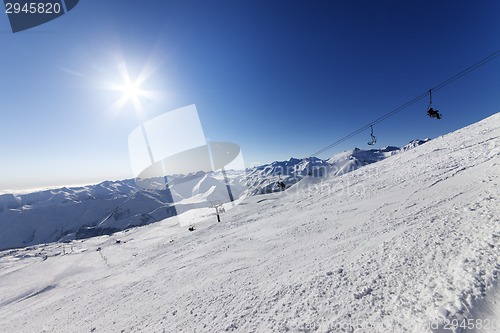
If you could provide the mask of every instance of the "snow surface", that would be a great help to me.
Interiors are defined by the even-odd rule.
[[[235,199],[250,195],[280,191],[278,181],[282,180],[288,187],[307,177],[326,177],[330,175],[338,176],[383,159],[426,142],[427,141],[415,140],[401,150],[396,147],[387,147],[380,149],[362,150],[358,148],[340,154],[326,161],[313,157],[302,159],[291,158],[287,161],[275,162],[244,171],[227,170],[225,178],[221,171],[208,173],[198,172],[186,175],[176,175],[168,176],[167,185],[169,190],[165,190],[165,177],[143,180],[137,184],[134,180],[108,181],[99,184],[80,187],[54,189],[22,194],[5,194],[0,196],[0,250],[23,247],[58,241],[65,241],[109,234],[129,228],[157,222],[177,214],[182,214],[191,209],[207,207],[217,202],[226,203],[231,202],[227,189],[226,180]],[[181,219],[180,224],[184,227],[190,220]]]
[[[281,191],[278,185],[279,180],[284,182],[287,188],[307,177],[321,177],[340,176],[372,163],[378,162],[399,153],[416,147],[429,141],[429,139],[424,140],[413,140],[409,144],[402,148],[388,146],[380,149],[364,150],[357,148],[339,153],[326,160],[323,160],[316,157],[310,157],[302,159],[292,158],[287,161],[276,161],[272,163],[256,167],[247,171],[247,191],[248,195],[253,195],[269,193]]]
[[[341,176],[323,179],[312,177],[305,178],[284,192],[248,197],[233,209],[221,215],[221,224],[207,207],[187,212],[198,228],[192,232],[178,226],[175,218],[112,235],[74,241],[68,244],[54,243],[0,252],[0,326],[3,332],[384,332],[442,332],[447,320],[468,318],[474,332],[496,332],[500,324],[498,286],[500,231],[500,113],[487,119],[407,151]]]
[[[149,224],[190,209],[209,206],[211,201],[229,202],[226,186],[220,173],[211,173],[210,176],[202,172],[185,176],[179,175],[169,177],[171,184],[170,191],[149,189],[138,187],[134,180],[108,181],[99,184],[80,187],[54,189],[25,194],[0,194],[0,250],[22,247],[58,241],[86,238],[98,235],[109,234],[132,227]],[[234,195],[238,198],[245,188],[244,172],[226,172],[228,183],[231,187]]]

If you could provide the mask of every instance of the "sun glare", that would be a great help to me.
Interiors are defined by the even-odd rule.
[[[144,69],[138,77],[133,80],[130,76],[129,71],[125,63],[121,63],[118,67],[121,78],[121,83],[106,83],[105,89],[116,91],[122,94],[120,97],[114,104],[111,109],[115,111],[120,111],[130,102],[132,103],[136,112],[141,113],[144,111],[140,100],[144,98],[146,99],[153,100],[159,99],[162,94],[154,91],[145,90],[141,88],[142,85],[153,72],[147,68]]]
[[[125,63],[121,63],[119,66],[120,73],[123,81],[118,90],[122,91],[122,97],[119,101],[122,107],[129,101],[132,101],[138,111],[140,111],[140,107],[139,98],[143,93],[140,87],[141,82],[138,80],[132,81],[127,67],[126,67]]]
[[[127,101],[137,99],[141,94],[141,90],[139,84],[136,82],[128,82],[123,85],[120,90],[123,92],[123,98],[126,98]]]
[[[153,62],[153,57],[151,57],[138,74],[129,71],[129,68],[125,62],[121,62],[115,67],[117,71],[113,74],[119,74],[114,77],[113,81],[101,81],[101,89],[113,91],[118,94],[118,97],[113,104],[109,108],[110,112],[117,113],[131,106],[138,115],[146,112],[143,105],[143,101],[150,101],[158,103],[163,103],[165,96],[165,92],[156,90],[149,90],[144,87],[144,83],[154,74],[155,74],[160,66],[161,62]]]

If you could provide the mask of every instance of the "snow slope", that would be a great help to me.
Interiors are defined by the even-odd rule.
[[[19,195],[4,194],[0,196],[0,249],[6,249],[56,241],[62,239],[106,233],[103,227],[98,233],[95,227],[99,225],[105,226],[109,231],[120,230],[127,226],[148,224],[155,221],[150,214],[153,210],[169,203],[169,197],[157,191],[142,191],[136,187],[133,180],[111,182],[107,181],[97,185],[73,188],[64,188]],[[173,214],[162,215],[160,220]]]
[[[402,148],[394,147],[390,146],[377,149],[364,150],[357,148],[339,153],[326,160],[323,160],[316,157],[310,157],[301,159],[293,158],[287,161],[276,161],[272,163],[256,167],[247,171],[247,193],[250,195],[262,194],[276,192],[281,190],[278,185],[278,181],[282,181],[289,187],[308,177],[320,177],[339,176],[355,170],[359,168],[382,160],[404,151],[414,148],[429,141],[429,139],[423,140],[413,140],[409,144]]]
[[[179,211],[208,206],[210,201],[222,200],[226,187],[222,180],[223,176],[219,173],[211,173],[209,178],[204,172],[194,174],[169,176],[169,182],[173,184],[170,191],[140,188],[136,185],[135,180],[107,181],[99,184],[80,187],[54,189],[25,194],[0,194],[0,250],[22,247],[51,242],[92,237],[98,235],[108,234],[136,226],[146,225],[174,215]],[[235,173],[228,171],[226,175],[234,196],[239,197],[245,188],[244,172]],[[210,188],[216,185],[216,189]]]
[[[222,215],[220,224],[206,207],[188,212],[197,223],[194,233],[178,227],[174,218],[125,232],[63,244],[52,244],[0,252],[0,326],[4,332],[382,332],[436,332],[453,319],[468,318],[473,332],[495,332],[500,322],[498,304],[498,286],[500,232],[500,113],[489,118],[405,152],[346,174],[321,181],[313,177],[304,179],[285,192],[248,197],[238,206]]]
[[[194,208],[207,207],[213,202],[230,202],[223,174],[219,172],[210,173],[198,172],[187,175],[174,175],[168,177],[168,191],[158,190],[165,179],[148,179],[146,188],[139,187],[134,180],[108,181],[99,184],[80,187],[55,189],[24,194],[5,194],[0,196],[0,250],[22,247],[51,242],[85,238],[117,232],[131,227],[149,224]],[[326,161],[313,157],[302,159],[293,158],[288,161],[276,162],[253,168],[247,172],[228,170],[225,177],[235,199],[241,196],[275,192],[279,190],[277,183],[281,178],[289,187],[306,177],[325,177],[331,174],[341,175],[366,165],[382,160],[399,152],[398,147],[388,147],[380,149],[364,150],[356,148],[352,151],[344,152]],[[406,150],[427,141],[414,140],[402,150]]]

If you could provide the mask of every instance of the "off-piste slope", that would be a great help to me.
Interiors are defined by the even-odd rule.
[[[135,180],[106,181],[99,184],[80,187],[54,189],[22,194],[0,194],[0,251],[59,241],[66,241],[110,234],[130,228],[154,223],[191,209],[207,207],[216,202],[229,202],[226,181],[230,185],[232,194],[235,199],[240,199],[244,196],[281,191],[280,181],[288,187],[307,177],[326,177],[330,175],[338,176],[415,147],[429,140],[414,140],[403,148],[389,147],[378,149],[362,150],[358,148],[338,154],[326,161],[315,157],[300,159],[292,158],[287,161],[275,162],[245,170],[228,170],[223,173],[219,171],[208,174],[202,171],[184,175],[168,175],[168,190],[161,190],[161,184],[165,179],[150,179],[150,185],[154,184],[158,186],[140,187]]]
[[[285,192],[249,197],[238,206],[222,215],[220,224],[207,208],[188,212],[199,221],[194,233],[178,227],[173,219],[114,235],[78,241],[65,245],[55,244],[0,253],[0,327],[7,332],[411,332],[430,332],[432,328],[446,325],[454,319],[469,318],[468,326],[479,332],[495,332],[492,326],[500,323],[498,316],[486,302],[491,302],[499,269],[500,219],[500,113],[489,118],[413,149],[347,174],[314,183],[318,178],[306,178]]]

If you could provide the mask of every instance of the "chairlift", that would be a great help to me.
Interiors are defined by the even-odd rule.
[[[366,143],[369,145],[374,145],[376,142],[376,138],[373,133],[373,125],[370,125],[371,131],[371,140],[373,141]]]
[[[428,109],[427,114],[429,117],[438,119],[438,120],[442,118],[442,115],[436,110],[432,108],[432,89],[430,89],[429,92],[430,100]]]

